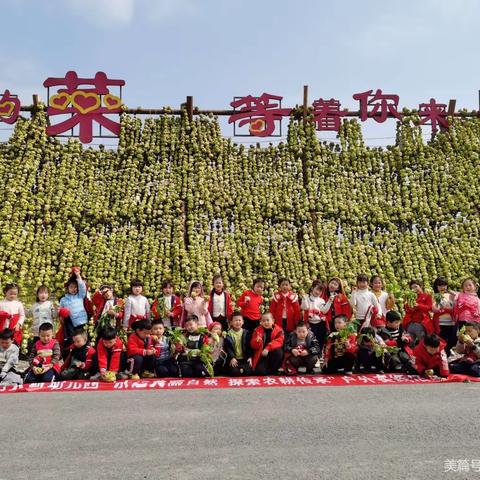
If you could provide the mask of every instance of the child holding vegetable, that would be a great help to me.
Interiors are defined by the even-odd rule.
[[[480,324],[476,322],[467,322],[464,326],[458,336],[458,341],[455,348],[456,358],[453,359],[450,364],[450,373],[470,375],[476,377],[480,377]]]
[[[411,288],[410,297],[405,304],[405,314],[403,320],[403,325],[407,333],[409,333],[414,339],[415,343],[418,343],[425,335],[434,333],[434,325],[431,319],[430,315],[433,305],[433,301],[431,295],[423,292],[423,283],[419,280],[412,280],[409,284],[410,290]]]
[[[262,295],[265,287],[264,279],[258,278],[254,280],[252,290],[248,290],[244,291],[238,300],[237,303],[244,320],[244,328],[251,332],[259,325],[259,321],[261,317],[261,313],[260,308],[263,303],[264,299]]]
[[[117,336],[117,332],[115,328],[110,326],[105,328],[101,338],[97,345],[97,367],[98,373],[91,378],[93,380],[101,380],[111,382],[128,378],[128,375],[124,373],[126,366],[126,352],[122,340]]]
[[[348,317],[344,315],[338,315],[333,319],[334,327],[334,331],[329,335],[325,349],[324,356],[324,360],[323,373],[338,373],[340,369],[346,374],[351,374],[355,362],[357,349],[357,341],[356,328],[354,324],[350,323]]]
[[[413,367],[419,375],[424,375],[430,377],[435,375],[443,377],[447,377],[449,374],[449,368],[446,354],[444,349],[447,343],[435,334],[431,334],[427,334],[413,350],[412,363]]]
[[[380,335],[377,334],[374,328],[370,327],[362,327],[358,339],[358,347],[355,366],[356,371],[363,369],[364,372],[368,372],[383,373],[390,361],[390,354],[387,346]],[[389,347],[392,349],[396,349],[396,347]]]
[[[165,334],[165,329],[163,321],[160,319],[152,320],[151,338],[155,352],[154,367],[155,375],[160,378],[167,377],[178,377],[178,366],[171,354],[171,347],[169,338]]]
[[[155,299],[151,309],[153,317],[158,320],[162,320],[165,327],[171,327],[180,326],[180,324],[182,313],[182,305],[181,298],[174,293],[174,285],[172,281],[167,279],[163,281],[161,286],[162,294]]]

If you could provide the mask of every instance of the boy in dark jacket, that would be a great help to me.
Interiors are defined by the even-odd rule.
[[[306,367],[306,374],[312,374],[315,366],[321,353],[318,341],[316,337],[308,328],[304,321],[299,321],[294,330],[288,337],[285,347],[286,355],[284,368],[286,373],[291,374],[295,374],[301,366]]]
[[[411,364],[411,356],[413,352],[411,346],[413,342],[413,338],[403,330],[401,323],[402,319],[399,313],[395,311],[389,311],[386,315],[386,325],[378,330],[378,334],[384,341],[387,346],[395,347],[399,348],[399,352],[390,354],[390,360],[387,366],[387,371],[394,372],[403,372],[411,374],[416,374]]]
[[[87,335],[83,328],[73,330],[72,339],[72,345],[70,346],[69,353],[63,365],[59,376],[61,380],[87,379],[91,377],[95,352],[94,348],[87,343]]]
[[[230,327],[224,340],[223,348],[227,356],[225,364],[225,369],[228,376],[248,376],[253,374],[250,341],[250,335],[249,331],[243,328],[243,317],[239,311],[235,311],[229,323]]]

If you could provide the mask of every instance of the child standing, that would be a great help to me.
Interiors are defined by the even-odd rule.
[[[447,343],[434,333],[432,334],[427,334],[413,350],[412,362],[413,366],[419,375],[433,376],[434,375],[445,377],[449,376],[449,368],[446,354],[444,350]]]
[[[455,297],[454,316],[458,323],[458,327],[460,328],[467,322],[480,322],[480,300],[477,294],[477,284],[472,278],[467,278],[462,283],[462,291]]]
[[[48,323],[43,323],[39,329],[39,340],[34,343],[30,354],[29,361],[31,368],[25,379],[25,383],[33,383],[50,382],[54,380],[60,370],[61,351],[59,343],[54,337],[52,324]]]
[[[104,284],[94,294],[92,300],[95,307],[94,320],[95,324],[97,324],[100,318],[104,315],[108,315],[110,326],[113,326],[117,328],[121,328],[124,314],[124,311],[115,311],[115,307],[119,306],[123,306],[123,300],[118,298],[115,294],[113,286]]]
[[[334,277],[329,282],[327,288],[323,293],[324,299],[329,307],[325,315],[328,326],[330,331],[335,331],[334,322],[334,318],[339,315],[343,315],[347,317],[347,321],[352,317],[352,309],[349,301],[345,293],[343,285],[341,281],[338,277]]]
[[[455,348],[456,354],[461,356],[459,358],[455,358],[450,364],[450,369],[451,373],[468,375],[476,377],[480,377],[480,324],[476,322],[465,323],[465,333],[459,334],[458,337],[458,342]]]
[[[289,374],[293,374],[297,373],[299,367],[306,367],[306,374],[312,374],[321,352],[316,336],[308,329],[307,324],[303,321],[299,321],[296,326],[295,331],[291,333],[287,339],[285,347],[286,354],[285,357],[285,372]]]
[[[154,300],[151,311],[154,318],[158,320],[162,320],[165,327],[170,327],[180,326],[182,314],[182,303],[180,297],[174,294],[174,285],[172,281],[167,279],[162,282],[162,294]]]
[[[25,320],[25,310],[23,304],[18,300],[19,292],[19,286],[15,283],[5,284],[4,291],[5,298],[0,302],[0,331],[6,328],[8,328],[13,331],[13,340],[17,345],[21,345],[22,339],[22,327]]]
[[[279,291],[274,294],[269,308],[274,318],[276,324],[283,329],[285,334],[289,333],[295,330],[296,324],[301,320],[301,311],[298,297],[292,290],[290,281],[286,278],[281,278],[279,281]]]
[[[433,305],[433,301],[431,295],[423,292],[423,283],[419,280],[412,280],[408,286],[416,293],[416,301],[414,306],[412,307],[406,303],[405,306],[405,315],[403,321],[403,325],[407,332],[414,338],[414,342],[417,343],[427,334],[434,333],[434,327],[430,315]]]
[[[193,315],[197,317],[198,321],[198,326],[208,328],[212,321],[208,308],[209,302],[209,297],[205,298],[204,290],[200,281],[192,281],[189,287],[188,294],[184,301],[184,309],[182,319],[182,323],[185,323],[186,318]]]
[[[447,355],[456,344],[457,340],[457,327],[456,322],[453,316],[453,312],[455,301],[455,296],[453,292],[449,291],[447,278],[439,277],[434,282],[433,286],[434,296],[434,300],[432,308],[433,314],[433,320],[434,332],[440,335],[440,337],[446,341],[446,349]]]
[[[208,308],[213,322],[219,322],[224,330],[228,330],[228,322],[231,317],[233,310],[230,294],[225,290],[222,275],[215,275],[213,278],[213,288],[210,293],[209,303]]]
[[[253,358],[252,365],[256,375],[262,376],[269,375],[276,375],[283,361],[283,355],[284,333],[282,329],[274,323],[273,315],[269,312],[261,314],[260,325],[253,332],[251,340],[251,347],[253,351]]]
[[[178,366],[171,356],[170,343],[169,339],[165,334],[165,327],[163,322],[161,319],[157,319],[152,322],[151,336],[154,349],[155,349],[154,368],[155,375],[160,378],[169,377],[178,377]]]
[[[142,378],[153,378],[154,376],[155,346],[154,348],[150,334],[151,324],[144,320],[138,320],[131,325],[134,331],[129,337],[127,344],[127,354],[131,378],[137,380],[142,376]]]
[[[87,289],[85,281],[82,279],[79,267],[73,267],[72,270],[73,275],[67,282],[66,286],[67,292],[60,300],[60,306],[65,309],[68,309],[68,316],[63,319],[64,338],[65,338],[64,347],[71,345],[71,337],[74,329],[85,326],[88,321],[88,315],[85,306],[85,299],[87,295]]]
[[[48,287],[42,285],[37,288],[36,295],[36,301],[31,308],[31,314],[33,318],[32,329],[35,341],[39,340],[39,328],[42,323],[50,323],[53,328],[55,320],[58,316],[57,309],[54,304],[49,298],[50,293]]]
[[[224,346],[226,355],[226,373],[231,376],[248,376],[253,374],[250,341],[250,332],[243,328],[243,317],[239,311],[233,313],[230,323],[230,328],[227,332],[224,342]]]
[[[13,343],[13,331],[9,329],[4,329],[0,334],[0,386],[17,385],[21,385],[23,381],[20,375],[16,373],[15,369],[18,364],[19,358],[19,347]]]
[[[394,308],[395,304],[395,299],[394,295],[385,291],[385,284],[382,277],[378,275],[373,275],[370,280],[370,285],[372,292],[376,297],[379,305],[379,313],[377,317],[372,324],[376,328],[381,328],[385,327],[386,319],[386,314]]]
[[[133,279],[130,284],[130,293],[125,302],[124,318],[123,319],[124,329],[131,328],[133,323],[140,320],[150,320],[150,305],[147,298],[142,295],[144,285],[139,279]]]
[[[363,326],[383,326],[376,320],[381,314],[380,305],[375,294],[370,291],[367,275],[361,274],[357,276],[356,283],[356,287],[352,288],[351,305],[355,313],[357,328],[358,330]]]
[[[303,312],[303,320],[307,323],[314,334],[318,342],[320,351],[320,356],[323,351],[329,329],[326,319],[325,314],[330,310],[334,297],[330,297],[327,303],[322,297],[323,289],[323,283],[319,280],[315,280],[312,284],[309,295],[304,296],[302,300],[301,308]]]
[[[198,319],[194,314],[187,317],[185,324],[185,330],[184,334],[186,345],[179,344],[175,345],[177,351],[179,355],[177,359],[182,377],[189,378],[201,378],[207,376],[207,370],[198,355],[192,355],[192,351],[201,349],[203,345],[208,343],[206,336],[198,331],[199,325]]]
[[[123,380],[129,377],[127,374],[123,373],[126,367],[126,352],[122,341],[117,335],[117,330],[113,327],[106,327],[103,332],[100,340],[97,345],[97,360],[96,371],[99,371],[90,379],[108,381]]]
[[[72,344],[68,355],[62,367],[59,377],[62,380],[87,379],[91,377],[95,351],[95,349],[87,343],[87,333],[81,328],[74,330],[72,337]]]
[[[345,315],[337,315],[334,319],[334,331],[329,335],[325,349],[324,356],[324,360],[323,373],[338,373],[339,370],[343,370],[345,374],[351,374],[355,362],[357,349],[357,336],[355,332],[356,329],[354,325],[349,324],[348,319]]]
[[[244,291],[238,300],[237,303],[244,320],[244,328],[251,332],[258,326],[261,315],[260,307],[263,303],[264,299],[262,295],[265,287],[264,279],[258,278],[254,280],[252,290],[248,290]]]

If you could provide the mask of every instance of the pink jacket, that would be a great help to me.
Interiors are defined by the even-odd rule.
[[[209,302],[205,300],[201,295],[195,298],[191,297],[186,297],[184,301],[184,308],[185,314],[182,319],[183,321],[182,327],[185,321],[188,316],[193,314],[197,316],[199,320],[198,325],[201,327],[208,327],[212,322],[210,314],[208,310]]]
[[[454,318],[458,321],[471,321],[480,322],[480,300],[477,295],[462,292],[457,295],[455,299],[455,303],[453,312],[454,314]]]

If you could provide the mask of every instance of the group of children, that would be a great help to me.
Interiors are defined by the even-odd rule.
[[[37,300],[27,314],[32,317],[33,340],[29,350],[29,369],[21,375],[16,371],[26,315],[16,283],[4,287],[5,298],[0,303],[0,384],[11,384],[47,382],[57,379],[91,379],[107,381],[130,378],[232,376],[295,374],[303,369],[307,375],[320,368],[323,373],[382,372],[403,372],[412,374],[446,376],[452,372],[480,377],[480,302],[475,281],[466,278],[459,293],[451,291],[445,278],[438,278],[433,285],[433,295],[424,291],[422,281],[410,281],[411,294],[405,304],[403,318],[395,309],[396,299],[385,291],[382,277],[359,275],[348,299],[341,279],[335,277],[327,283],[315,280],[308,295],[299,298],[286,277],[279,280],[279,288],[265,309],[265,281],[256,278],[251,289],[242,293],[235,305],[220,275],[214,276],[212,289],[207,296],[200,281],[192,282],[184,299],[175,293],[172,281],[163,281],[161,294],[151,304],[143,294],[143,283],[138,280],[132,280],[130,293],[125,300],[117,297],[112,286],[103,284],[90,299],[87,285],[78,268],[74,267],[59,308],[50,300],[48,287],[42,286],[37,289]]]

